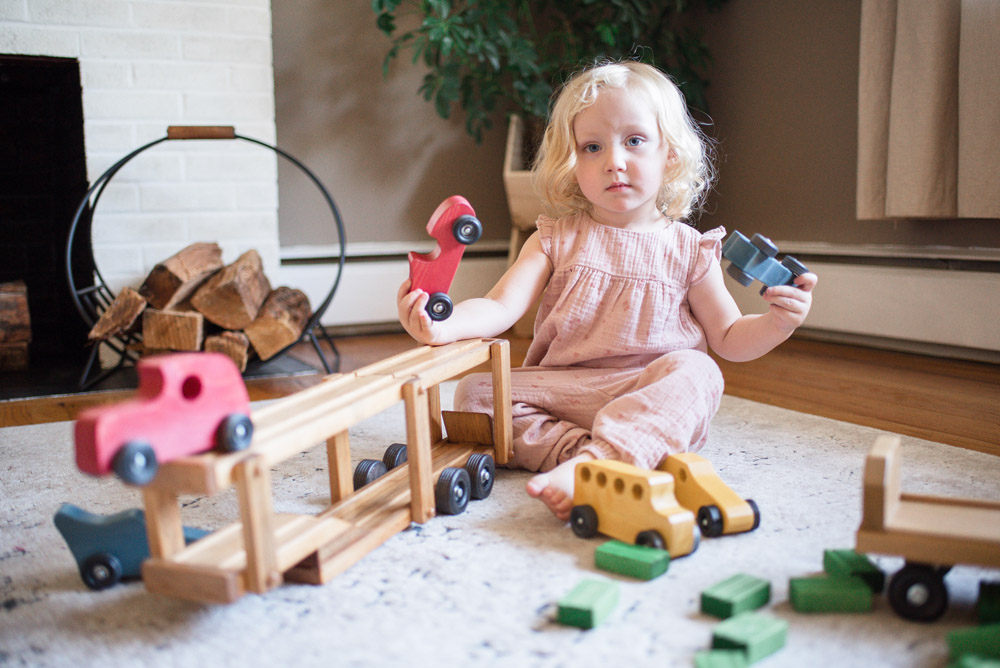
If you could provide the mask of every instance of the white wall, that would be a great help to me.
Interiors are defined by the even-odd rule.
[[[275,139],[270,0],[192,0],[183,2],[143,0],[3,0],[0,4],[0,53],[74,58],[79,60],[83,92],[85,146],[89,181],[95,181],[106,168],[137,147],[165,135],[168,125],[234,125],[239,133],[273,144]],[[128,164],[110,183],[98,205],[93,228],[93,241],[98,268],[113,290],[140,283],[152,265],[194,241],[219,241],[227,263],[249,248],[259,250],[269,274],[277,273],[278,262],[276,157],[271,151],[239,141],[173,141],[154,147]]]

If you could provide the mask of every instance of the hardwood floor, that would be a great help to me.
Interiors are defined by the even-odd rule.
[[[759,360],[737,364],[719,361],[725,377],[728,394],[804,412],[1000,455],[1000,366],[794,338]],[[0,426],[12,426],[71,420],[86,406],[119,401],[129,395],[129,391],[113,391],[0,402]],[[336,344],[341,356],[341,371],[348,372],[416,346],[406,334],[383,334],[336,338]],[[252,400],[279,398],[320,382],[323,376],[318,374],[247,380]],[[512,365],[522,362],[529,340],[511,337]],[[319,367],[318,358],[311,348],[303,345],[292,353],[296,358]]]

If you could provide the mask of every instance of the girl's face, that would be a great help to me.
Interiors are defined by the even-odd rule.
[[[593,215],[598,222],[618,227],[640,230],[663,225],[663,217],[656,207],[656,198],[671,158],[671,148],[661,136],[654,112],[643,97],[627,89],[607,88],[600,92],[596,101],[577,115],[573,124],[577,162],[576,179],[583,194],[593,206]]]

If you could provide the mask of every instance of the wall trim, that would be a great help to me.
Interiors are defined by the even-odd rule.
[[[426,252],[434,249],[435,241],[426,244],[402,243],[348,243],[344,272],[333,300],[320,321],[322,326],[344,328],[398,323],[396,297],[399,287],[408,276],[409,269],[405,254],[411,250]],[[283,248],[277,284],[298,288],[305,292],[313,306],[317,306],[326,298],[336,276],[339,247],[334,245],[327,247],[301,247]],[[481,296],[491,289],[507,268],[507,242],[479,241],[465,252],[449,294],[454,301]]]
[[[1000,262],[1000,248],[971,247],[888,245],[838,244],[820,242],[797,241],[780,241],[776,243],[782,254],[823,256],[908,259],[971,260],[971,261]]]
[[[829,338],[841,335],[844,340],[857,341],[864,337],[873,342],[897,341],[900,349],[919,347],[924,353],[980,360],[1000,360],[1000,302],[995,296],[1000,288],[1000,273],[829,262],[811,260],[805,264],[820,277],[805,327],[825,334]],[[767,304],[758,295],[759,283],[747,288],[739,285],[726,275],[726,279],[730,292],[744,313],[765,313]]]

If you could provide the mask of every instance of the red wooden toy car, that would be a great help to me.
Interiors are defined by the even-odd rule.
[[[253,430],[250,418],[249,396],[240,372],[230,358],[220,353],[202,352],[164,355],[140,360],[137,365],[139,381],[136,397],[120,404],[91,408],[81,413],[75,425],[76,464],[85,473],[100,475],[113,471],[126,483],[145,486],[156,474],[158,463],[209,450],[216,446],[223,451],[235,451],[249,447]]]
[[[450,287],[466,246],[478,240],[482,234],[482,226],[470,204],[463,196],[452,196],[442,202],[432,215],[426,228],[431,237],[437,240],[438,244],[434,250],[425,254],[410,252],[408,256],[410,267],[411,290],[421,289],[430,295],[426,310],[432,319],[438,321],[444,320],[452,314],[453,304],[447,293]]]

